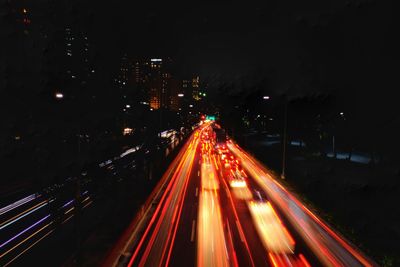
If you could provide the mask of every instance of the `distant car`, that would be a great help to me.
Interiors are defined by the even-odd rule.
[[[227,175],[227,179],[230,186],[230,187],[235,188],[242,188],[247,187],[247,184],[246,177],[243,172],[242,172],[237,169],[233,170],[232,168],[229,173]]]

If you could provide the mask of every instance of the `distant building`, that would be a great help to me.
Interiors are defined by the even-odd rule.
[[[201,99],[200,91],[200,80],[199,76],[195,76],[197,77],[192,78],[192,98],[197,101]]]
[[[93,55],[91,51],[89,42],[88,37],[85,31],[76,27],[70,26],[66,26],[64,29],[64,56],[66,64],[66,70],[65,70],[67,78],[74,83],[79,81],[79,83],[86,84],[88,81],[88,79],[95,71],[93,67]]]
[[[169,108],[174,111],[178,111],[181,106],[182,98],[178,96],[178,95],[182,93],[184,94],[184,91],[181,90],[181,81],[172,78],[169,82],[169,88],[168,86],[169,92]]]
[[[182,89],[185,95],[188,102],[198,101],[202,99],[202,93],[200,87],[200,77],[198,76],[194,76],[191,78],[182,80]]]
[[[119,69],[117,73],[117,77],[114,80],[117,85],[119,88],[123,88],[126,87],[130,79],[130,75],[132,71],[132,68],[129,60],[127,55],[125,54],[121,59],[121,61]]]
[[[148,58],[146,59],[137,59],[132,62],[131,80],[136,90],[145,90],[147,98],[142,100],[148,102],[150,107],[154,110],[161,108],[177,111],[181,109],[183,102],[190,102],[194,99],[199,99],[199,88],[200,80],[198,76],[185,80],[181,80],[175,77],[172,73],[173,61],[169,58]]]

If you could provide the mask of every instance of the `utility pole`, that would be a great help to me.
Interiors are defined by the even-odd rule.
[[[285,179],[286,158],[286,154],[287,136],[287,126],[288,106],[287,108],[288,104],[287,96],[285,94],[284,105],[284,119],[283,144],[282,163],[282,168],[281,179]]]

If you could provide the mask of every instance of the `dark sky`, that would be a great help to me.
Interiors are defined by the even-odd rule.
[[[221,76],[225,79],[237,79],[247,74],[274,72],[273,78],[280,87],[285,87],[291,83],[311,87],[335,87],[344,82],[349,86],[353,86],[356,80],[367,74],[372,80],[371,74],[379,75],[379,80],[390,74],[390,68],[384,68],[392,63],[392,53],[399,44],[395,42],[396,30],[394,23],[394,8],[390,2],[372,0],[322,1],[260,1],[260,3],[220,1],[202,1],[191,3],[174,3],[166,0],[162,5],[149,0],[147,4],[136,1],[124,1],[120,0],[97,4],[93,18],[93,27],[97,32],[98,37],[104,38],[104,46],[113,50],[116,45],[123,51],[127,51],[133,55],[149,55],[172,56],[178,60],[183,69],[198,71],[204,76]]]
[[[176,60],[181,76],[197,72],[202,79],[212,81],[211,86],[216,86],[221,83],[234,83],[236,90],[247,90],[259,86],[268,94],[288,92],[293,97],[316,93],[329,93],[360,106],[364,110],[373,105],[389,110],[397,105],[395,96],[398,87],[396,54],[400,45],[397,39],[396,15],[393,1],[379,0],[322,0],[305,1],[273,0],[252,2],[212,1],[185,2],[157,1],[134,1],[128,0],[100,1],[89,0],[78,4],[76,11],[81,19],[87,21],[88,33],[102,56],[101,64],[116,66],[123,53],[127,52],[131,56],[163,57],[169,56]]]

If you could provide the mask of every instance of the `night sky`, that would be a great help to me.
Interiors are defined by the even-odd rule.
[[[341,104],[353,113],[357,112],[368,118],[373,117],[377,119],[390,114],[397,116],[398,112],[396,95],[398,86],[396,54],[399,47],[393,1],[359,0],[335,1],[264,1],[260,3],[247,3],[224,1],[202,1],[194,4],[173,2],[117,1],[91,1],[71,3],[66,2],[56,7],[64,10],[52,13],[54,17],[45,21],[57,23],[59,14],[64,13],[66,20],[79,20],[76,25],[85,25],[87,33],[96,50],[97,65],[107,73],[117,66],[123,54],[127,53],[130,57],[172,57],[175,61],[178,75],[183,77],[198,73],[203,81],[208,81],[211,95],[222,85],[230,85],[233,94],[242,92],[249,93],[253,90],[260,90],[266,94],[286,94],[294,98],[317,94],[328,94],[345,103]],[[48,9],[51,4],[47,1],[38,1],[33,8],[34,12]]]
[[[299,92],[334,90],[352,91],[357,94],[366,94],[367,89],[378,88],[380,92],[390,90],[395,72],[393,54],[398,44],[395,32],[393,7],[389,1],[310,1],[306,3],[297,1],[266,1],[262,3],[243,4],[226,1],[214,3],[214,1],[200,2],[194,5],[165,2],[161,4],[157,3],[139,4],[135,1],[115,1],[105,4],[97,3],[92,14],[92,27],[99,39],[103,38],[105,51],[115,50],[115,46],[132,54],[170,56],[176,58],[182,69],[200,73],[204,77],[217,77],[223,81],[257,79],[264,75],[274,82],[270,89],[281,91],[295,84]]]

